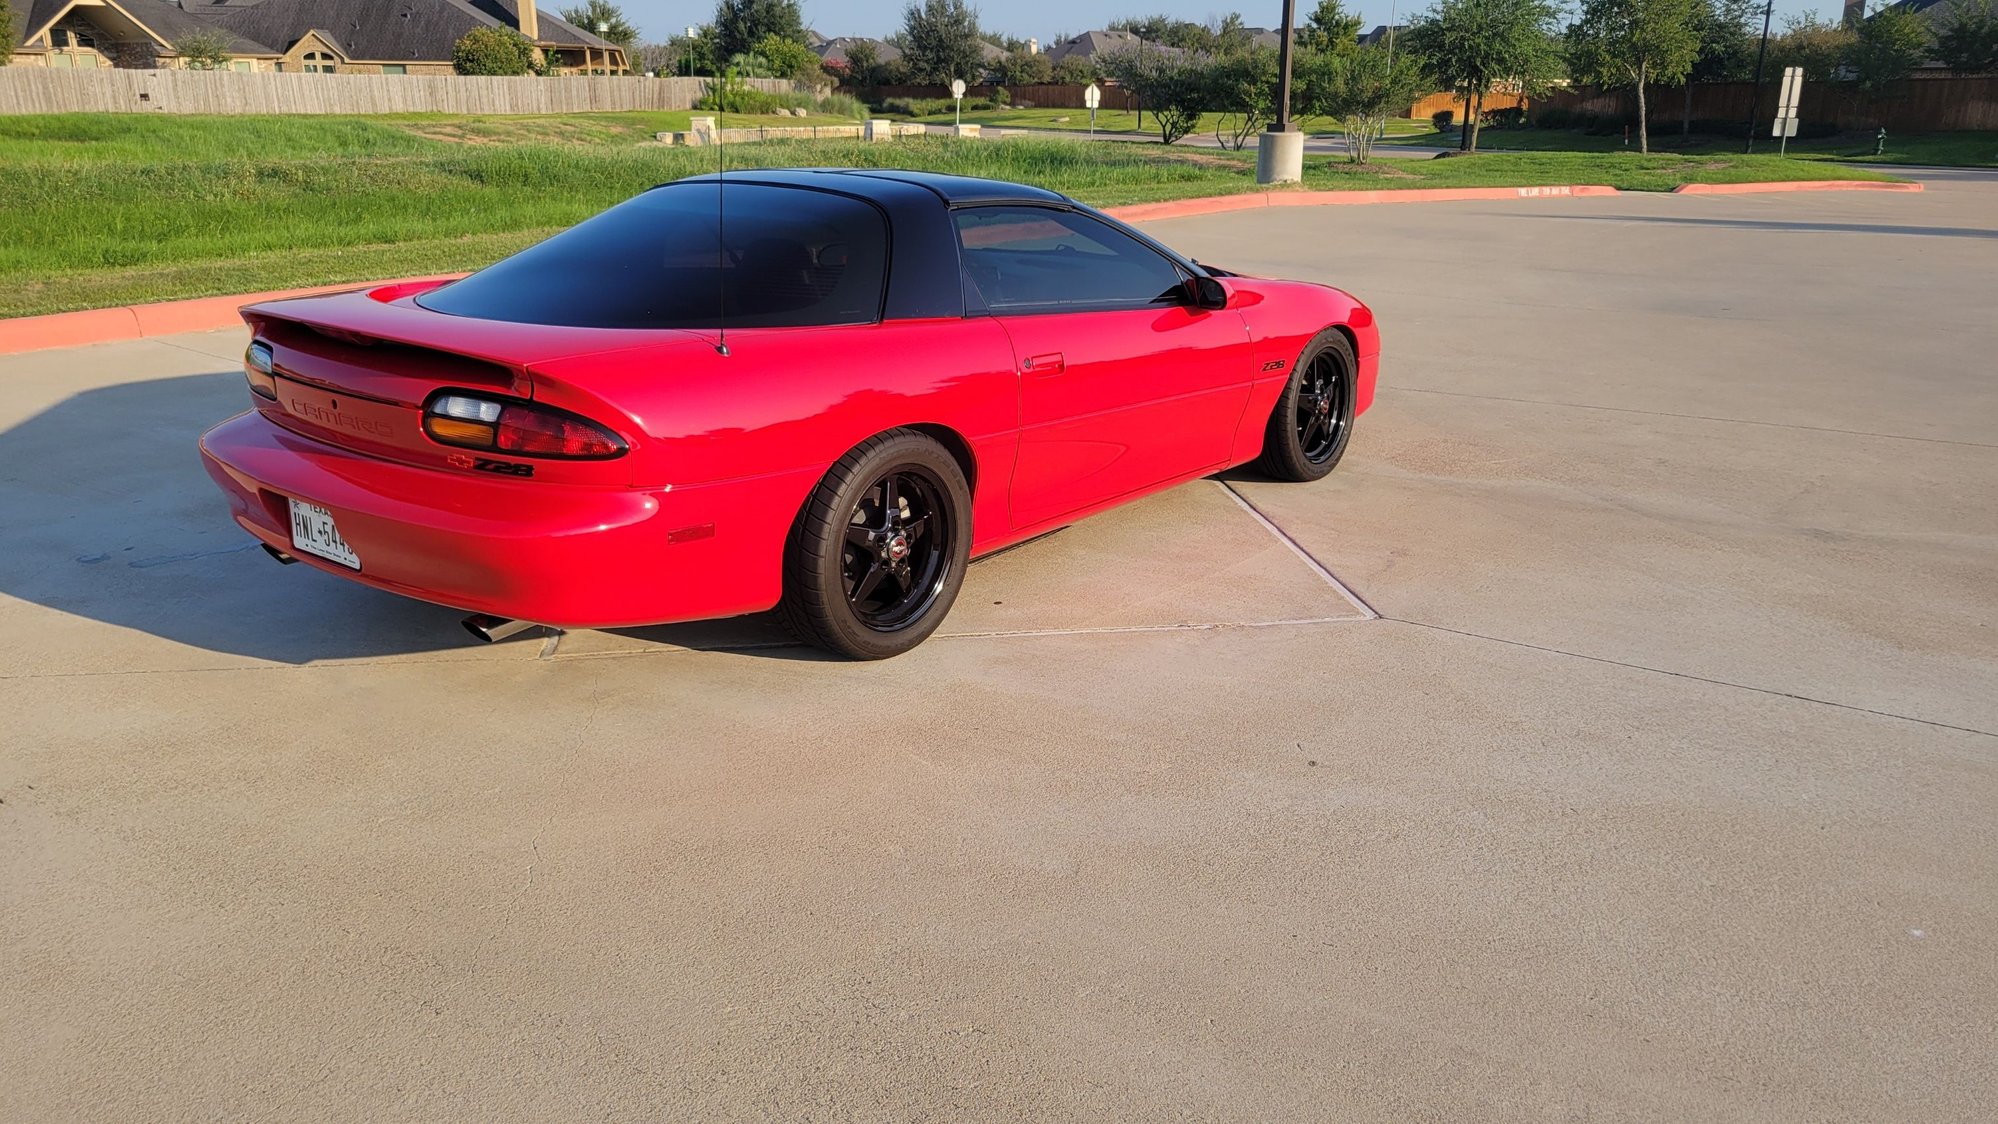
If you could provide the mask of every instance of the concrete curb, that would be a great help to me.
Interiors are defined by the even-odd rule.
[[[19,318],[0,319],[0,355],[128,340],[230,327],[241,322],[239,310],[246,305],[262,301],[349,291],[391,283],[378,281],[152,303]],[[463,277],[463,273],[442,277],[410,278],[398,283]]]
[[[1820,181],[1761,182],[1730,184],[1683,184],[1671,190],[1675,194],[1739,194],[1808,191],[1879,191],[1920,192],[1925,190],[1920,182],[1838,181]]]
[[[0,320],[0,355],[225,328],[239,323],[241,306],[262,301],[464,276],[457,274],[193,299]],[[1551,185],[1507,188],[1455,188],[1386,190],[1260,192],[1111,207],[1103,212],[1124,221],[1149,221],[1269,207],[1472,201],[1619,195],[1618,188],[1600,185]],[[1674,194],[1739,194],[1769,192],[1844,190],[1923,191],[1923,184],[1861,181],[1797,181],[1776,183],[1686,184],[1673,189]]]
[[[1106,208],[1104,212],[1124,221],[1148,221],[1268,207],[1500,200],[1527,198],[1615,195],[1621,193],[1613,187],[1597,185],[1552,185],[1546,186],[1502,188],[1452,188],[1385,190],[1263,192],[1180,200]]]

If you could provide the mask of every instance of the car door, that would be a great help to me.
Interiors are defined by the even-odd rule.
[[[1183,267],[1144,242],[1092,216],[1063,208],[1029,204],[961,207],[954,212],[970,287],[1011,339],[1021,377],[1021,438],[1010,494],[1015,528],[1044,523],[1179,477],[1223,465],[1249,392],[1254,360],[1245,324],[1237,312],[1196,308],[1186,300]]]

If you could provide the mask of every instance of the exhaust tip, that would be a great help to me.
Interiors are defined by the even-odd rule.
[[[511,637],[536,626],[531,622],[502,618],[485,614],[470,614],[461,621],[462,626],[474,637],[484,643],[492,643]]]
[[[281,564],[288,565],[295,564],[298,560],[293,556],[266,543],[259,544],[266,553]]]

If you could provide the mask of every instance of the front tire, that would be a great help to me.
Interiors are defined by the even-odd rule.
[[[934,439],[903,428],[872,437],[839,459],[814,491],[800,515],[787,547],[780,617],[798,639],[851,659],[874,660],[898,656],[921,643],[942,623],[961,586],[969,554],[971,501],[968,484],[958,462]]]
[[[1293,366],[1292,375],[1270,416],[1258,468],[1276,479],[1295,482],[1314,481],[1330,473],[1343,455],[1353,428],[1357,364],[1353,349],[1342,331],[1329,327],[1312,339]]]

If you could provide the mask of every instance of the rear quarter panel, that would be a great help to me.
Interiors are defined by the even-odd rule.
[[[1019,391],[1011,345],[1000,326],[987,318],[952,318],[837,327],[730,331],[726,357],[707,338],[541,363],[532,368],[536,399],[593,417],[622,417],[635,438],[629,467],[634,487],[663,488],[716,522],[714,545],[775,601],[783,544],[798,511],[834,461],[872,435],[900,426],[929,427],[962,446],[972,465],[974,551],[1008,531],[1006,492],[1018,444]]]

